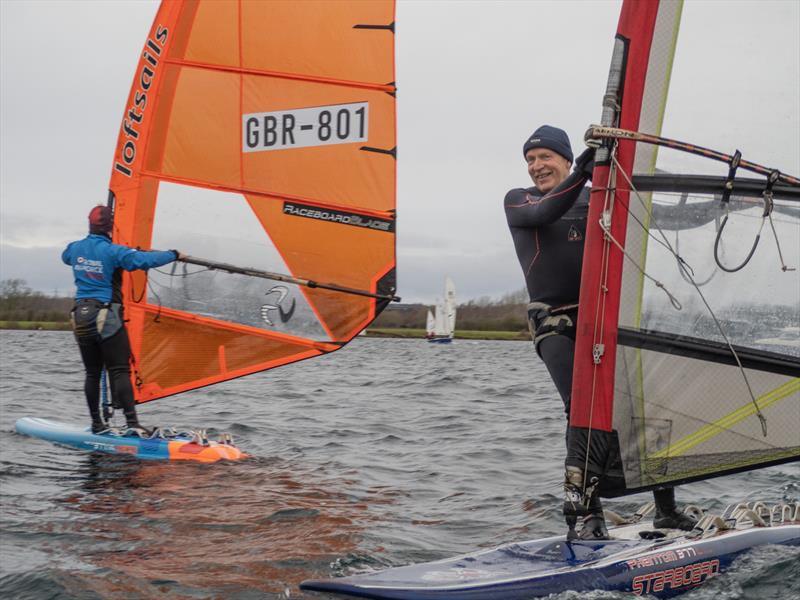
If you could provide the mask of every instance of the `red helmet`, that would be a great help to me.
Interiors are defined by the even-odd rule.
[[[89,229],[90,233],[111,235],[113,220],[113,214],[110,208],[106,206],[98,205],[91,210],[88,217],[89,221]]]

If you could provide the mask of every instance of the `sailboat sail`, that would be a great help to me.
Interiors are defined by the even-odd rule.
[[[356,335],[381,311],[395,291],[395,156],[394,1],[231,1],[163,1],[144,46],[123,117],[109,187],[115,206],[114,241],[138,248],[171,248],[232,269],[202,267],[203,262],[123,276],[125,307],[135,364],[135,399],[143,402],[337,350]],[[286,274],[287,281],[264,279],[263,273]]]
[[[443,300],[437,300],[433,314],[429,310],[427,314],[426,332],[426,336],[433,341],[448,341],[453,338],[455,329],[456,309],[455,287],[453,282],[448,276],[445,281],[445,292]]]
[[[445,302],[438,299],[435,307],[433,335],[439,337],[445,337],[449,335],[447,318],[446,315]]]
[[[436,329],[436,320],[432,312],[428,309],[426,320],[426,336],[429,337],[435,335]]]
[[[683,3],[670,0],[625,0],[622,8],[603,109],[602,124],[586,134],[602,144],[597,153],[587,230],[569,432],[571,447],[579,449],[586,470],[599,476],[602,495],[622,495],[662,485],[691,481],[800,459],[800,248],[800,185],[777,171],[800,172],[797,142],[800,130],[798,5],[762,2],[755,10],[747,4]],[[737,29],[762,25],[775,36],[747,46],[748,60],[792,80],[764,82],[757,72],[728,57],[742,54],[740,45],[750,37]],[[777,169],[755,170],[766,177],[742,176],[746,165],[732,149],[749,144]],[[662,135],[662,129],[674,138],[702,141],[704,146],[730,151],[728,158],[686,144],[645,138]],[[705,27],[721,18],[737,27]],[[758,97],[759,110],[741,114]]]
[[[448,335],[452,337],[455,331],[456,313],[456,306],[455,287],[451,278],[447,277],[445,283],[445,310],[446,324]]]

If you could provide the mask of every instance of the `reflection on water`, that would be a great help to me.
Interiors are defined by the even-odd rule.
[[[141,584],[156,585],[162,592],[195,589],[222,593],[241,588],[279,594],[329,563],[332,557],[355,553],[361,531],[370,518],[367,505],[341,492],[353,483],[345,480],[314,481],[311,473],[291,473],[281,461],[257,460],[209,466],[146,462],[112,456],[90,455],[80,467],[81,483],[56,501],[67,511],[59,532],[77,534],[84,538],[79,546],[69,541],[64,551],[73,551],[83,563],[113,570],[115,577],[92,578],[89,588],[102,596],[136,593]],[[370,503],[388,501],[372,496]],[[158,580],[150,579],[157,572]]]

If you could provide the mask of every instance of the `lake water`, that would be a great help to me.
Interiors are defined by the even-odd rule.
[[[210,465],[142,462],[124,457],[96,456],[18,435],[13,430],[17,417],[40,416],[88,424],[79,354],[69,332],[0,331],[0,598],[160,598],[324,598],[298,589],[300,580],[437,559],[506,542],[558,534],[564,530],[560,513],[564,430],[563,406],[529,342],[458,341],[447,347],[416,340],[360,338],[333,354],[139,407],[142,423],[229,431],[251,460]],[[688,599],[800,599],[800,553],[783,548],[763,548],[741,559],[731,572],[684,596]],[[798,500],[798,463],[682,486],[677,499],[720,511],[730,502],[760,499],[771,502]],[[624,514],[650,499],[649,493],[607,503]],[[626,594],[600,593],[580,596],[567,593],[554,598],[628,598]]]

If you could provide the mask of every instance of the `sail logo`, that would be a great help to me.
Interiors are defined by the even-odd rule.
[[[369,106],[367,102],[354,103],[268,112],[242,114],[242,152],[246,153],[362,142],[367,141],[368,137]]]
[[[277,294],[277,299],[272,303],[263,304],[261,307],[261,316],[263,321],[270,326],[276,325],[269,314],[273,311],[278,311],[281,322],[285,324],[292,318],[296,307],[296,303],[294,298],[292,298],[290,307],[287,312],[283,308],[282,303],[290,291],[284,286],[275,286],[264,294],[268,296],[273,294]]]
[[[128,177],[132,176],[132,166],[136,159],[137,146],[146,109],[149,91],[155,78],[160,56],[166,43],[168,35],[168,29],[159,25],[154,37],[148,37],[142,56],[141,67],[138,74],[137,85],[131,93],[131,102],[122,122],[122,134],[126,140],[123,144],[120,139],[117,157],[114,164],[114,170]]]
[[[283,213],[289,215],[308,218],[376,230],[390,232],[394,231],[394,220],[371,217],[330,209],[325,209],[313,206],[290,202],[284,202]]]

